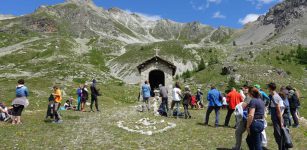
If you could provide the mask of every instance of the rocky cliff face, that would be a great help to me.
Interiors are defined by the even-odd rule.
[[[95,36],[99,36],[104,38],[117,40],[127,44],[138,43],[148,43],[169,40],[185,40],[199,42],[204,38],[207,37],[214,28],[198,23],[200,22],[184,23],[180,23],[165,19],[157,20],[152,20],[136,13],[133,13],[121,10],[117,8],[112,8],[108,10],[98,7],[90,0],[67,0],[65,3],[52,6],[42,6],[39,8],[32,14],[17,18],[18,22],[22,25],[30,26],[32,30],[40,32],[59,32],[71,35],[78,38],[89,38]]]
[[[287,0],[277,5],[273,7],[272,7],[266,15],[260,17],[258,20],[264,25],[274,24],[277,32],[279,32],[287,26],[296,19],[299,19],[303,17],[307,10],[307,0]]]
[[[247,45],[252,42],[257,43],[265,44],[269,42],[280,44],[302,44],[307,45],[307,33],[303,32],[307,30],[307,0],[285,0],[270,9],[268,13],[262,16],[260,16],[256,22],[250,24],[240,37],[235,39],[238,45]]]

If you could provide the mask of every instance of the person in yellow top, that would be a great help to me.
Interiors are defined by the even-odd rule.
[[[58,111],[61,105],[62,97],[61,91],[59,87],[58,86],[54,86],[53,89],[54,90],[52,94],[54,97],[54,111],[55,121],[54,119],[53,123],[60,123],[62,122],[60,114],[59,115]]]

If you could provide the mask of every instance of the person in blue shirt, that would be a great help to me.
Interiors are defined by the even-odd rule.
[[[18,85],[16,87],[16,97],[13,101],[12,104],[13,108],[12,115],[12,124],[21,124],[21,116],[23,109],[29,105],[29,102],[27,98],[29,96],[29,92],[27,87],[23,84],[25,84],[25,81],[23,79],[19,79],[21,80],[18,80]]]
[[[209,117],[212,111],[215,110],[216,119],[215,120],[215,126],[218,127],[219,125],[219,112],[222,105],[221,100],[222,102],[222,97],[221,92],[216,89],[214,85],[213,86],[212,84],[211,89],[208,93],[207,98],[208,102],[209,100],[207,112],[206,111],[205,123],[203,124],[208,125],[209,119]]]
[[[259,91],[261,95],[261,99],[265,102],[266,105],[268,105],[270,100],[269,96],[263,91],[262,90],[260,85],[257,84],[253,86],[256,87]]]
[[[151,89],[148,83],[148,81],[145,81],[143,85],[142,84],[142,89],[143,103],[144,103],[143,106],[143,112],[145,107],[146,107],[149,112],[150,110],[150,106],[149,99],[151,96]]]

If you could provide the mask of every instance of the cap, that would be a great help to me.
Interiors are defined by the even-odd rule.
[[[261,87],[259,84],[255,84],[254,87],[256,87],[258,89],[262,88]]]

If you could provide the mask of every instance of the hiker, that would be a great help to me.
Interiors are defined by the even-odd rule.
[[[215,116],[216,114],[215,123],[215,127],[218,127],[219,125],[219,112],[222,105],[221,100],[222,102],[222,96],[220,92],[218,91],[214,85],[212,85],[211,88],[212,89],[208,92],[207,99],[209,101],[207,110],[205,119],[205,123],[203,124],[208,125],[209,119],[209,117],[212,111],[215,110]]]
[[[199,107],[197,103],[196,96],[192,95],[191,98],[191,100],[189,104],[191,106],[191,110],[192,109],[196,108],[199,109]]]
[[[297,110],[300,104],[299,105],[299,101],[297,95],[294,90],[290,90],[289,93],[289,98],[290,112],[294,122],[293,127],[295,128],[299,127],[299,122],[297,112]]]
[[[82,87],[84,87],[80,84],[79,88],[77,90],[77,111],[80,111],[81,102],[82,92]]]
[[[299,118],[299,114],[300,104],[300,95],[301,95],[297,89],[292,87],[292,85],[291,87],[290,85],[286,87],[288,91],[293,90],[298,100],[298,105],[296,111],[297,118]]]
[[[246,130],[247,130],[248,134],[246,141],[250,150],[262,150],[261,132],[264,130],[264,121],[265,109],[265,105],[264,101],[260,98],[261,96],[261,94],[257,88],[254,87],[249,89],[249,94],[252,99],[248,105],[248,114]]]
[[[247,117],[247,106],[251,100],[252,99],[249,95],[249,87],[248,85],[244,85],[241,89],[244,96],[242,96],[246,98],[244,98],[244,102],[241,103],[236,106],[236,113],[237,122],[236,126],[235,135],[236,142],[234,147],[232,148],[235,150],[241,150],[242,136],[245,131],[246,131]],[[242,110],[241,113],[237,113],[238,108],[240,110]]]
[[[146,107],[149,112],[150,110],[150,103],[149,99],[151,96],[151,89],[149,85],[148,81],[145,81],[141,88],[143,97],[143,102],[142,111],[144,111],[145,107]]]
[[[227,98],[226,98],[229,105],[227,114],[225,120],[224,126],[227,127],[229,127],[229,123],[231,116],[235,109],[236,105],[243,101],[243,99],[241,95],[239,95],[241,94],[237,92],[235,88],[232,88],[231,92],[227,94]]]
[[[29,92],[27,87],[23,84],[25,84],[25,81],[23,79],[19,79],[21,80],[18,80],[18,84],[16,88],[16,97],[13,101],[12,104],[13,108],[12,115],[12,124],[21,124],[21,116],[23,109],[29,105],[29,102],[27,98],[29,96]]]
[[[198,88],[196,93],[196,97],[198,109],[203,108],[203,106],[202,99],[203,93],[202,93],[200,88]]]
[[[162,101],[161,105],[163,113],[165,113],[167,117],[167,113],[169,109],[168,106],[168,91],[166,87],[161,84],[159,85],[160,95],[161,99],[162,97]]]
[[[273,124],[274,132],[274,137],[279,149],[279,150],[283,150],[287,149],[285,146],[285,142],[283,142],[282,133],[281,134],[281,129],[283,126],[283,121],[282,114],[284,106],[282,98],[279,95],[276,91],[276,85],[275,83],[271,83],[269,84],[268,85],[268,89],[272,98],[270,103],[271,109],[270,108],[271,114],[271,119]]]
[[[285,90],[281,90],[281,92],[279,94],[283,101],[285,108],[283,115],[282,113],[284,122],[284,127],[288,127],[291,126],[291,120],[290,109],[290,105],[288,99],[288,98],[285,93],[286,93]]]
[[[54,98],[53,94],[51,94],[48,99],[48,105],[45,119],[49,119],[47,118],[50,117],[50,119],[54,119],[54,111],[53,113],[54,108],[53,110],[54,104]]]
[[[62,97],[61,91],[59,87],[58,86],[54,86],[53,89],[54,90],[52,94],[54,97],[54,104],[53,109],[55,120],[54,119],[53,123],[60,123],[62,122],[61,117],[58,111],[59,111],[61,105]]]
[[[97,89],[96,85],[97,81],[94,79],[93,78],[92,84],[90,88],[91,92],[91,102],[90,109],[91,107],[91,112],[94,112],[92,108],[94,101],[95,103],[96,111],[98,112],[100,111],[98,107],[98,96],[100,96],[99,90]]]
[[[173,108],[176,107],[176,118],[178,119],[180,112],[180,108],[179,110],[180,104],[180,103],[182,95],[180,86],[178,82],[176,82],[175,87],[174,87],[172,92],[173,96],[173,99],[171,108],[171,112],[173,112]]]
[[[190,118],[191,118],[191,116],[188,110],[189,104],[191,103],[192,97],[191,92],[189,86],[186,86],[185,88],[185,92],[183,94],[183,103],[184,111],[185,119]]]
[[[64,104],[64,108],[65,110],[69,110],[73,109],[73,108],[69,100],[67,100]]]
[[[9,120],[11,117],[11,109],[9,109],[9,108],[5,106],[5,104],[0,102],[0,121],[5,121],[5,122]]]
[[[259,91],[261,95],[260,94],[261,97],[260,98],[264,101],[266,105],[268,105],[270,100],[269,96],[262,90],[260,85],[258,84],[254,85],[254,87],[256,87]]]
[[[81,104],[81,111],[84,112],[85,112],[85,106],[88,99],[89,94],[88,93],[87,84],[85,83],[82,89]]]

